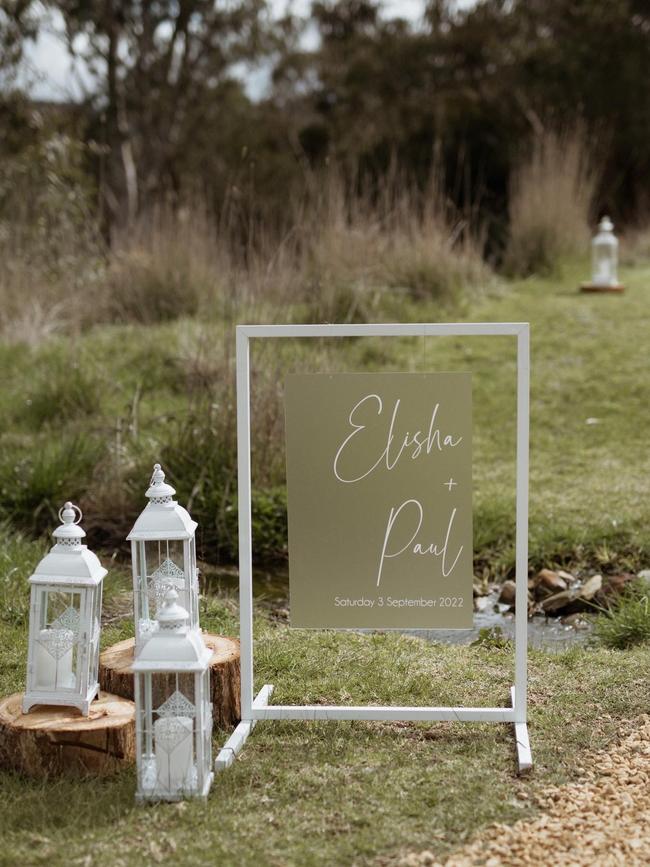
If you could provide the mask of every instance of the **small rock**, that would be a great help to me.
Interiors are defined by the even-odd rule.
[[[581,587],[572,587],[553,595],[542,601],[541,606],[543,611],[547,614],[558,614],[563,613],[567,615],[594,608],[589,603],[601,590],[603,581],[602,575],[598,574],[590,577]]]
[[[637,573],[637,578],[643,582],[650,585],[650,569],[644,569]]]
[[[596,574],[589,578],[580,589],[579,596],[581,600],[589,601],[601,590],[603,582],[602,575]]]
[[[576,612],[576,613],[563,617],[561,622],[566,626],[570,626],[577,630],[589,628],[589,624],[583,617],[581,613]]]
[[[474,598],[474,611],[481,612],[487,609],[491,602],[490,598],[486,596],[478,596]]]
[[[507,580],[502,583],[498,601],[507,605],[512,605],[515,603],[516,593],[516,583],[512,580]]]
[[[633,574],[627,573],[623,573],[619,575],[608,576],[604,579],[602,587],[602,596],[616,595],[622,593],[630,582],[636,580],[636,578]]]
[[[567,582],[557,573],[548,569],[542,569],[535,578],[536,584],[554,593],[556,593],[567,589]]]
[[[567,586],[570,586],[576,583],[579,580],[573,574],[568,572],[564,570],[558,570],[557,574],[561,578],[567,583]]]
[[[575,588],[570,588],[548,597],[541,602],[541,607],[544,613],[548,614],[552,614],[560,611],[574,601],[580,591]]]
[[[532,618],[536,614],[542,612],[538,602],[533,598],[530,592],[528,594],[528,619]]]

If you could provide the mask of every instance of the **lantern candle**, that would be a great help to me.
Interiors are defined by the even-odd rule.
[[[36,647],[35,662],[38,687],[44,689],[71,688],[75,686],[75,679],[72,669],[72,648],[74,640],[74,634],[71,630],[47,628],[40,630]]]
[[[158,719],[154,724],[154,735],[157,775],[159,783],[170,792],[189,787],[193,762],[193,721],[191,717],[175,716]]]

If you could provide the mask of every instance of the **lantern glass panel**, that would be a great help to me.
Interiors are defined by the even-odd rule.
[[[212,709],[210,701],[210,672],[208,668],[205,672],[200,675],[203,707],[203,718],[204,722],[202,730],[203,734],[203,761],[202,774],[199,780],[199,784],[202,788],[205,783],[205,778],[211,772],[212,762],[212,734],[213,722]]]
[[[190,557],[190,581],[194,589],[194,593],[190,594],[191,600],[189,598],[187,602],[191,602],[191,607],[187,606],[190,616],[190,623],[195,624],[199,624],[199,612],[198,608],[199,598],[198,575],[196,560],[196,553],[195,536],[190,539],[189,547]]]
[[[182,540],[145,541],[145,565],[150,617],[154,617],[168,590],[173,587],[179,595],[179,603],[185,607],[188,601],[188,586],[184,553],[184,544]]]
[[[39,591],[38,607],[40,614],[38,627],[35,639],[34,672],[35,671],[35,688],[44,690],[75,689],[77,684],[78,640],[81,618],[81,592],[42,588]]]
[[[195,687],[195,674],[140,674],[140,689],[144,700],[140,704],[139,734],[140,740],[138,748],[142,757],[140,767],[140,787],[143,795],[150,797],[173,798],[186,794],[197,794],[200,772],[198,768],[197,743],[202,729]]]
[[[98,678],[100,644],[101,626],[102,586],[101,584],[95,589],[93,601],[91,623],[89,624],[90,646],[90,667],[89,682],[94,683]]]
[[[137,579],[135,584],[134,609],[137,627],[137,636],[148,633],[154,626],[155,609],[149,605],[149,595],[147,589],[147,568],[144,542],[137,542],[132,545],[133,568]]]
[[[614,274],[614,256],[610,245],[600,244],[595,247],[594,253],[595,277],[596,282],[608,283],[612,281]]]

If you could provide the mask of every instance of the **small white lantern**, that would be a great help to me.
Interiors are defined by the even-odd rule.
[[[592,241],[592,283],[595,287],[610,288],[619,286],[617,273],[618,261],[618,241],[613,232],[614,227],[609,217],[605,216],[599,224],[597,233]]]
[[[146,496],[150,501],[138,518],[128,538],[132,544],[132,565],[134,588],[134,609],[136,648],[136,656],[156,628],[157,612],[168,590],[173,587],[178,593],[183,607],[189,612],[189,627],[199,629],[199,604],[198,572],[196,565],[195,532],[197,525],[191,518],[188,512],[174,500],[175,489],[165,482],[165,475],[159,464],[155,464],[153,473]]]
[[[23,713],[38,704],[76,707],[87,717],[90,704],[99,691],[98,674],[102,594],[102,582],[107,573],[96,556],[80,541],[87,535],[79,525],[82,515],[78,507],[67,501],[58,514],[62,524],[53,533],[56,543],[49,553],[41,560],[29,580],[31,585],[30,618],[26,693],[23,700]]]
[[[171,587],[158,610],[157,626],[133,664],[135,689],[136,723],[137,801],[174,801],[189,797],[207,797],[213,778],[211,755],[212,711],[210,700],[210,662],[212,653],[204,644],[199,631],[188,627],[188,612],[178,604],[179,594]]]

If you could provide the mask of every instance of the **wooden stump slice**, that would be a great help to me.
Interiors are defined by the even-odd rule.
[[[61,775],[84,776],[88,775],[107,776],[133,764],[135,759],[135,708],[133,702],[101,691],[98,698],[91,703],[89,717],[85,717],[75,708],[36,705],[25,715],[22,711],[23,694],[19,693],[0,699],[0,768],[7,770],[13,770],[34,778]]]
[[[232,728],[240,721],[241,715],[240,690],[240,647],[239,640],[202,632],[202,636],[206,646],[213,651],[210,667],[210,685],[214,724],[224,729]],[[134,648],[135,640],[131,638],[113,645],[100,654],[99,677],[100,688],[128,699],[133,699],[134,693],[132,664],[134,656]]]
[[[598,284],[590,283],[582,283],[580,287],[580,292],[591,293],[621,293],[625,291],[624,285],[618,284],[603,286]]]

